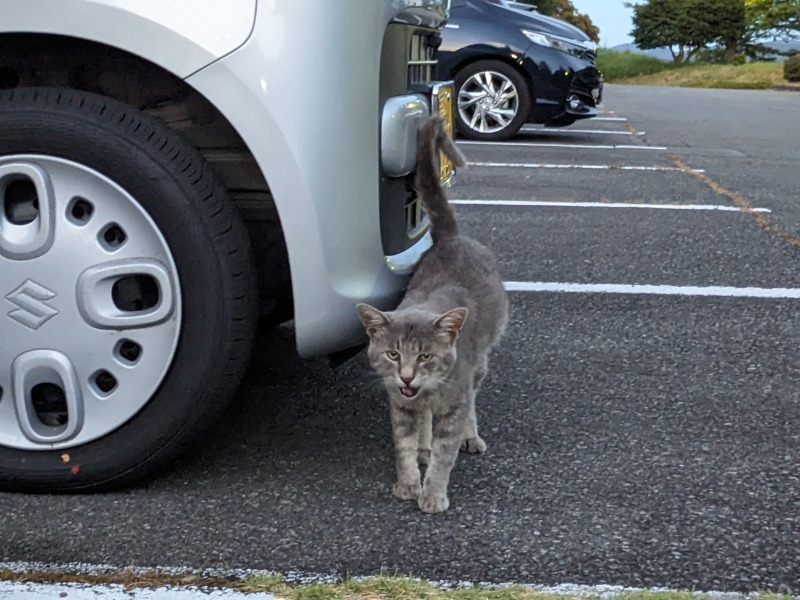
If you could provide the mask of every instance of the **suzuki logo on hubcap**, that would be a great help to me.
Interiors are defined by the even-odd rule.
[[[8,313],[9,317],[22,325],[37,331],[47,321],[58,314],[57,310],[50,306],[45,302],[54,298],[56,294],[50,290],[28,279],[19,287],[7,295],[6,299],[19,308]]]

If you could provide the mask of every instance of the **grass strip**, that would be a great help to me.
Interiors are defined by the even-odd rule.
[[[785,86],[789,83],[783,79],[783,64],[776,62],[752,62],[739,65],[696,63],[681,65],[663,61],[647,55],[630,52],[618,52],[605,49],[599,51],[597,65],[607,82],[623,84],[724,89],[768,89],[774,86]]]
[[[517,585],[485,586],[468,584],[453,586],[431,583],[412,577],[379,575],[362,578],[349,578],[342,581],[326,583],[312,582],[303,583],[301,579],[290,580],[278,574],[222,575],[211,576],[199,571],[170,571],[130,568],[93,573],[67,572],[48,570],[24,572],[10,569],[0,569],[0,580],[22,583],[92,585],[97,586],[119,585],[126,590],[172,587],[205,591],[220,589],[236,590],[245,594],[258,592],[271,594],[278,600],[472,600],[721,600],[729,599],[792,600],[792,596],[769,593],[747,594],[727,594],[684,591],[635,590],[612,586],[591,587],[563,586],[557,590]]]

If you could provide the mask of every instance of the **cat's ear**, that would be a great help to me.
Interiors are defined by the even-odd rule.
[[[357,305],[357,308],[362,322],[368,335],[372,336],[372,335],[389,325],[389,320],[387,316],[377,309],[367,304],[361,303]]]
[[[467,308],[456,308],[445,313],[434,321],[434,325],[438,332],[445,334],[450,337],[451,341],[456,339],[465,322],[469,312]]]

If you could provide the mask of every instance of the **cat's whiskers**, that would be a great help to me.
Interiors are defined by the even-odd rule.
[[[439,374],[431,374],[425,377],[424,384],[422,387],[426,389],[446,385],[450,382],[449,374],[437,375]],[[436,385],[428,385],[428,382],[431,382]]]
[[[365,379],[364,385],[370,392],[376,390],[385,391],[386,382],[385,378],[376,372],[370,371]]]

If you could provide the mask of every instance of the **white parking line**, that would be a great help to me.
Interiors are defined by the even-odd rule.
[[[743,212],[771,213],[771,209],[763,208],[754,208],[746,211],[739,207],[722,205],[666,204],[583,202],[532,201],[520,200],[495,200],[473,199],[450,199],[450,204],[462,205],[508,206],[519,207],[549,207],[572,208],[650,209],[661,210],[694,211]]]
[[[536,142],[494,142],[472,141],[459,141],[457,145],[492,145],[509,147],[511,146],[534,147],[550,147],[578,149],[627,150],[652,150],[667,151],[668,147],[658,146],[628,145],[603,145],[558,143]]]
[[[628,120],[627,118],[619,117],[595,117],[591,119],[591,122],[627,122]]]
[[[534,163],[511,163],[489,162],[468,162],[468,166],[501,168],[558,169],[573,169],[606,170],[643,171],[677,171],[684,172],[682,168],[667,166],[639,166],[617,165],[596,165],[574,164],[556,164]],[[692,172],[699,173],[705,173],[705,170],[693,169]]]
[[[585,134],[603,135],[642,136],[647,132],[612,131],[588,129],[578,129],[566,128],[560,129],[536,127],[523,127],[521,131],[530,132],[543,132],[549,134],[572,134],[576,133]]]
[[[603,284],[585,284],[550,282],[517,282],[509,281],[504,283],[506,290],[514,292],[535,292],[603,294],[644,295],[724,297],[783,299],[800,299],[800,289],[794,288],[727,287],[721,286],[698,287],[694,286]]]
[[[19,600],[60,600],[66,598],[70,600],[195,600],[199,598],[206,600],[274,600],[275,596],[264,592],[246,593],[231,589],[212,590],[207,588],[163,586],[153,589],[136,587],[132,588],[119,584],[113,585],[70,583],[0,582],[0,598]]]

